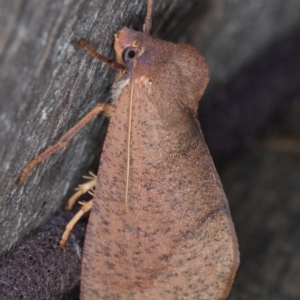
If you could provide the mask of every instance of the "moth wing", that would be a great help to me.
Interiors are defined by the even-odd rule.
[[[82,299],[184,299],[225,299],[230,289],[238,263],[238,253],[235,233],[225,195],[200,129],[196,121],[191,120],[190,136],[185,132],[181,135],[165,127],[162,114],[151,100],[147,91],[149,82],[143,78],[132,83],[128,82],[124,87],[116,104],[116,110],[111,119],[101,159],[94,203],[88,226],[84,251],[82,275]],[[132,100],[131,117],[128,111]],[[128,150],[130,162],[128,170]],[[128,131],[130,122],[130,136]]]

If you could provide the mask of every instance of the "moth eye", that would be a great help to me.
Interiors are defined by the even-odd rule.
[[[125,63],[126,63],[132,60],[136,55],[136,48],[129,46],[130,47],[127,47],[123,50],[122,54],[122,58],[124,62]]]

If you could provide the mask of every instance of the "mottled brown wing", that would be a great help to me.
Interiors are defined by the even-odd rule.
[[[102,155],[94,201],[86,236],[83,258],[81,292],[81,300],[104,299],[225,299],[231,286],[238,262],[238,253],[235,234],[224,192],[196,120],[188,116],[183,125],[178,121],[178,130],[172,130],[165,124],[163,113],[151,99],[148,92],[151,87],[151,83],[144,77],[135,79],[132,83],[128,82],[116,103],[116,109],[111,119]],[[129,106],[131,93],[133,97],[132,118],[130,140],[130,161],[128,191],[128,203],[125,202],[126,197]]]

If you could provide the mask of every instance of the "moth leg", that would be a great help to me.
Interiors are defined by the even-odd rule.
[[[89,192],[90,193],[95,187],[97,179],[97,176],[91,172],[89,172],[90,176],[83,176],[83,178],[88,179],[89,179],[89,181],[85,183],[81,184],[75,189],[76,191],[70,199],[69,199],[67,204],[65,208],[67,210],[71,210],[73,207],[78,198],[80,197],[87,192]]]
[[[93,200],[91,200],[87,202],[79,202],[82,206],[81,208],[73,217],[68,223],[64,232],[61,239],[60,243],[60,247],[65,253],[66,248],[65,245],[68,239],[71,232],[75,225],[84,214],[90,210],[91,210],[93,202]]]
[[[65,148],[68,143],[79,131],[82,128],[95,116],[106,109],[107,104],[103,103],[99,103],[98,105],[85,116],[73,127],[64,135],[62,137],[58,142],[49,148],[47,149],[39,155],[28,164],[21,175],[18,181],[18,183],[22,183],[27,177],[33,168],[38,164],[61,148]]]

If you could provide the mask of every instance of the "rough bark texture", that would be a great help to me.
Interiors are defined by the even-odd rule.
[[[104,65],[95,61],[81,50],[75,49],[70,42],[83,37],[103,54],[112,57],[113,34],[124,26],[140,26],[144,19],[145,3],[141,1],[83,1],[67,0],[44,1],[0,0],[0,164],[0,254],[5,253],[51,216],[62,204],[99,154],[101,117],[91,123],[74,140],[65,151],[61,151],[39,166],[22,186],[17,186],[16,181],[25,165],[39,153],[57,140],[98,102],[108,100],[108,90],[114,74]],[[194,40],[207,59],[211,70],[212,87],[201,110],[204,132],[216,158],[221,160],[243,142],[247,141],[294,96],[300,85],[299,66],[300,56],[298,52],[299,33],[280,43],[282,51],[269,60],[269,53],[273,53],[272,48],[258,65],[242,76],[235,74],[278,39],[291,30],[300,22],[300,2],[296,0],[269,0],[257,5],[243,1],[166,1],[156,3],[157,31],[169,39]],[[39,277],[43,264],[18,265],[16,257],[8,256],[0,266],[1,282],[6,284],[7,292],[15,288],[16,282],[7,279],[18,269],[19,277],[28,281],[18,282],[21,293],[8,296],[4,299],[19,299],[16,295],[26,294],[33,278],[38,278],[36,288],[42,287],[45,280],[55,283],[56,273]],[[235,293],[232,299],[244,299],[263,298],[266,287],[271,286],[269,281],[256,281],[256,295],[251,294],[253,284],[248,278],[259,278],[255,274],[269,274],[269,269],[259,270],[261,263],[270,252],[263,252],[263,258],[253,265],[248,264],[242,273],[242,280],[234,288]],[[42,262],[68,261],[61,282],[67,282],[68,274],[74,274],[71,285],[66,284],[64,290],[60,290],[60,296],[79,281],[79,260],[70,260],[71,250],[64,255],[59,250],[47,251],[43,248]],[[281,263],[288,270],[296,270],[287,274],[285,281],[291,285],[282,284],[281,299],[299,299],[298,284],[292,285],[291,278],[297,278],[297,268],[288,266],[284,257],[293,255],[299,248],[298,244],[288,244],[289,251],[283,252]],[[252,261],[253,257],[243,254],[249,242],[246,237],[244,243],[242,238],[247,235],[247,227],[260,231],[264,223],[237,222],[241,241],[242,267],[244,261]],[[18,254],[29,262],[39,245],[38,236],[33,236]],[[50,233],[56,246],[57,231],[51,230],[58,224],[64,225],[65,219],[59,218],[42,234],[42,239]],[[266,262],[270,269],[276,258],[276,251],[282,243],[282,238],[272,244],[277,230],[267,237],[275,250],[273,259]],[[296,222],[279,233],[289,237],[292,241],[298,228]],[[260,79],[276,78],[276,91],[271,83],[254,84],[249,78],[255,78],[258,74]],[[52,284],[53,290],[46,292],[44,299],[58,299],[56,284]],[[238,211],[245,200],[243,196],[235,205]],[[278,272],[273,287],[281,280],[282,273]],[[280,201],[273,213],[280,212]],[[296,255],[293,266],[297,266],[299,260]],[[230,83],[218,88],[219,82]],[[244,91],[254,92],[246,97]],[[252,209],[254,221],[256,205]],[[259,244],[255,251],[257,255],[260,251]],[[32,271],[31,276],[27,276],[29,267]],[[169,17],[168,26],[162,26]],[[249,171],[246,166],[242,174]],[[270,100],[264,106],[266,97]],[[268,298],[275,298],[275,293]]]

